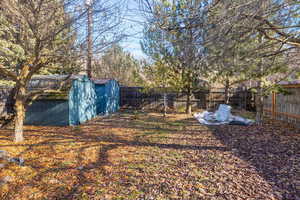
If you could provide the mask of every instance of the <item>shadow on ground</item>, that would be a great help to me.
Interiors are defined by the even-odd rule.
[[[100,117],[84,125],[73,127],[27,127],[25,133],[26,142],[19,144],[15,144],[7,139],[11,136],[12,130],[0,130],[0,148],[12,152],[13,156],[25,158],[25,168],[9,165],[4,168],[3,173],[11,175],[14,179],[1,193],[0,198],[5,199],[160,199],[291,199],[295,199],[297,194],[299,185],[299,135],[293,134],[280,126],[252,127],[227,126],[209,127],[199,125],[195,119],[182,115],[171,115],[165,119],[160,114],[130,112],[126,112],[107,117]]]
[[[159,115],[151,115],[144,113],[137,114],[133,113],[117,114],[113,117],[101,117],[92,121],[87,124],[75,127],[27,127],[24,133],[25,137],[25,143],[19,144],[8,142],[7,138],[11,137],[12,130],[2,130],[0,140],[0,149],[4,149],[13,153],[15,157],[21,157],[25,158],[25,168],[8,165],[5,170],[12,172],[15,181],[10,182],[8,192],[3,192],[1,197],[4,199],[39,199],[43,198],[52,199],[82,199],[86,198],[101,199],[114,199],[119,191],[110,194],[110,190],[113,185],[119,186],[120,190],[124,190],[125,185],[128,192],[128,199],[134,199],[141,193],[131,194],[136,190],[126,187],[132,184],[128,178],[132,173],[118,170],[128,170],[128,166],[135,165],[135,162],[130,163],[130,156],[132,156],[128,149],[134,149],[136,155],[141,154],[141,157],[145,156],[150,149],[154,149],[155,154],[159,151],[181,158],[180,154],[174,154],[173,151],[187,151],[191,152],[202,151],[228,151],[227,147],[210,145],[198,145],[195,143],[181,143],[177,141],[172,137],[166,140],[162,141],[160,136],[158,140],[154,140],[156,136],[172,134],[173,135],[180,134],[179,131],[187,131],[185,127],[186,122],[176,122],[165,120]],[[111,162],[122,157],[126,166],[121,166]],[[157,185],[153,187],[160,193],[161,188],[161,183],[154,183]],[[116,173],[119,178],[124,180],[116,180]],[[151,194],[149,190],[150,197],[160,194]],[[148,159],[148,165],[153,164]],[[158,178],[149,175],[152,179]],[[110,154],[114,151],[114,155]],[[125,179],[126,183],[122,183]],[[113,181],[120,181],[116,183]]]
[[[300,200],[300,135],[299,131],[292,128],[281,122],[270,121],[262,126],[257,126],[255,125],[247,127],[239,126],[213,126],[209,127],[215,137],[222,142],[225,146],[233,151],[235,155],[252,165],[260,176],[264,178],[272,187],[273,193],[277,194],[277,199],[296,200]]]

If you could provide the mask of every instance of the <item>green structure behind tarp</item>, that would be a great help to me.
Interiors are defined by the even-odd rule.
[[[69,125],[69,108],[68,101],[66,100],[49,100],[46,99],[42,100],[38,100],[34,101],[32,105],[28,107],[27,111],[26,112],[25,124],[28,125],[49,126],[49,125],[56,126],[65,126]]]

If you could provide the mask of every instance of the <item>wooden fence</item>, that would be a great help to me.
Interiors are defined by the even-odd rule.
[[[143,92],[143,88],[139,87],[121,87],[120,101],[121,107],[137,109],[153,109],[162,108],[164,100],[164,96],[162,92],[155,92],[155,90],[147,92]],[[199,109],[203,109],[212,110],[216,109],[218,105],[225,102],[225,94],[224,89],[214,89],[209,91],[205,90],[194,93],[191,102],[193,107]],[[253,95],[249,91],[243,90],[236,91],[230,92],[229,97],[229,104],[235,107],[249,110],[254,108],[254,99]],[[186,102],[186,95],[183,93],[168,92],[167,95],[167,104],[169,108],[174,109],[185,106]]]
[[[291,123],[296,124],[299,128],[300,126],[300,86],[299,84],[297,85],[287,85],[283,87],[288,91],[288,95],[274,93],[266,98],[265,97],[264,106],[264,110],[265,114],[277,120],[282,120]]]
[[[143,88],[139,87],[120,87],[120,103],[121,107],[125,108],[140,109],[162,109],[164,100],[162,92],[149,91],[151,92],[143,92]],[[213,89],[209,91],[201,91],[194,93],[191,101],[193,108],[200,109],[213,110],[217,109],[218,105],[225,102],[225,94],[224,89]],[[229,93],[229,103],[232,107],[237,108],[249,110],[254,110],[254,97],[252,93],[246,90],[237,90]],[[186,100],[186,95],[183,93],[174,93],[169,92],[167,95],[167,103],[169,108],[173,110],[177,110],[181,108],[185,108]],[[5,107],[9,94],[10,88],[0,88],[0,116],[6,113]]]
[[[288,85],[284,86],[288,93],[288,95],[278,94],[274,93],[266,98],[264,102],[264,113],[274,119],[281,120],[293,123],[300,127],[300,83],[295,85]],[[126,108],[140,109],[143,108],[157,109],[163,106],[163,94],[158,92],[150,91],[152,92],[142,92],[142,87],[120,87],[120,103],[121,107]],[[191,101],[194,108],[212,110],[216,109],[219,104],[225,102],[225,94],[224,89],[213,89],[209,91],[200,91],[194,94]],[[251,92],[244,90],[239,90],[230,92],[229,104],[233,107],[249,110],[255,110],[255,97]],[[186,100],[186,95],[182,93],[167,93],[167,98],[168,108],[175,109],[179,107],[185,106]],[[6,114],[6,110],[5,107],[11,88],[7,87],[0,87],[0,116]]]

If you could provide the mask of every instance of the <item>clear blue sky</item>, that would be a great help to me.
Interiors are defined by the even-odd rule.
[[[119,43],[124,49],[125,51],[129,52],[137,59],[147,58],[146,56],[142,51],[140,45],[140,41],[143,36],[142,30],[143,31],[145,21],[142,14],[139,10],[138,0],[123,0],[127,3],[121,8],[125,10],[124,16],[122,18],[123,23],[119,29],[124,30],[124,34],[128,35],[130,36]],[[78,34],[79,40],[85,40],[86,36],[86,26],[82,26],[81,22],[82,23],[86,24],[86,17],[80,21],[78,29]],[[96,39],[97,31],[96,24],[100,24],[101,20],[97,21],[99,22],[95,22],[94,26],[95,32],[94,36]],[[110,0],[109,5],[117,4],[120,3],[120,0]],[[106,2],[106,0],[98,0],[98,4]],[[98,37],[99,41],[94,42],[98,44],[102,37]],[[103,31],[101,25],[97,28]],[[78,1],[83,3],[87,0]],[[109,34],[107,37],[110,38]]]
[[[130,52],[135,58],[140,59],[144,58],[146,57],[144,53],[142,51],[140,45],[140,40],[142,39],[143,33],[142,35],[143,28],[143,24],[145,21],[142,16],[138,9],[138,3],[134,0],[128,0],[128,9],[129,9],[127,13],[124,17],[124,26],[126,26],[128,32],[126,33],[130,35],[130,37],[122,42],[121,41],[121,45],[125,50]]]

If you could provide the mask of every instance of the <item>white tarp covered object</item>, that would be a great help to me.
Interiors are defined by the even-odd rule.
[[[220,104],[218,110],[215,112],[211,112],[205,111],[201,113],[195,113],[194,116],[201,124],[210,125],[221,125],[225,124],[238,125],[250,125],[254,123],[254,121],[252,120],[246,119],[242,117],[238,116],[235,116],[231,114],[231,106],[223,104]]]

